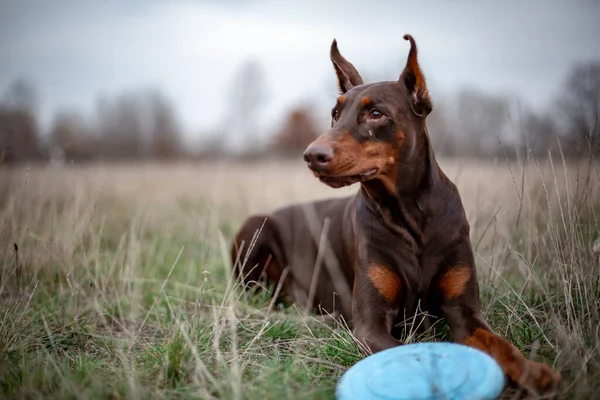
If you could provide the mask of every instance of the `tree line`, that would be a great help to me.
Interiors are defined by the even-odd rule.
[[[5,90],[0,99],[0,165],[23,162],[41,162],[140,161],[153,160],[208,159],[218,157],[230,157],[262,159],[266,157],[298,158],[309,143],[328,128],[326,118],[318,118],[310,106],[301,106],[290,109],[284,121],[265,141],[247,140],[244,146],[234,152],[229,147],[231,132],[221,132],[208,136],[195,148],[186,145],[181,125],[171,101],[159,90],[143,90],[127,92],[113,97],[102,97],[97,100],[93,117],[85,118],[75,110],[57,111],[47,132],[42,132],[37,116],[37,91],[32,83],[17,79]],[[466,88],[437,104],[428,119],[429,131],[437,153],[443,156],[465,158],[544,157],[550,152],[573,158],[600,155],[600,135],[598,127],[600,108],[600,60],[574,65],[560,88],[559,95],[547,110],[540,112],[527,107],[514,98]],[[256,117],[263,97],[260,68],[253,64],[244,69],[236,79],[249,85],[235,84],[244,94],[231,97],[246,99],[239,107],[237,129],[252,140],[257,133]]]

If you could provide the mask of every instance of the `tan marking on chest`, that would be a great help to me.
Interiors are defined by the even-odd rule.
[[[471,277],[471,268],[467,265],[461,265],[450,268],[451,269],[444,273],[439,283],[440,289],[446,298],[450,299],[455,298],[463,294],[466,288],[468,282]]]
[[[376,264],[370,264],[368,271],[369,278],[380,295],[389,303],[393,303],[397,298],[400,292],[401,284],[400,278],[388,268],[384,266]]]

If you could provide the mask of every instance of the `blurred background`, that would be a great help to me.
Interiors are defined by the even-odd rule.
[[[0,311],[0,398],[221,399],[334,399],[339,376],[364,355],[348,330],[295,305],[287,308],[276,306],[268,291],[244,293],[232,278],[229,248],[233,238],[249,214],[269,212],[288,203],[356,193],[359,184],[335,190],[315,179],[301,158],[308,143],[327,130],[338,90],[328,51],[335,37],[342,54],[357,67],[365,81],[398,80],[410,48],[403,35],[410,32],[418,43],[420,60],[435,107],[427,122],[441,168],[458,187],[470,227],[484,316],[493,328],[527,356],[559,369],[569,383],[569,399],[599,399],[600,353],[600,143],[598,124],[600,107],[600,0],[473,1],[469,0],[388,1],[240,0],[0,0]],[[443,331],[419,336],[411,328],[406,341],[447,339]]]
[[[562,151],[566,157],[588,157],[599,152],[598,117],[600,106],[600,6],[599,0],[508,2],[445,1],[409,2],[229,0],[217,1],[99,1],[1,1],[0,10],[0,164],[27,163],[96,163],[101,162],[289,158],[301,163],[301,154],[308,143],[327,129],[337,90],[329,55],[330,42],[336,37],[342,53],[355,65],[367,82],[397,79],[405,63],[409,45],[401,38],[405,32],[414,35],[419,46],[421,64],[435,105],[428,121],[430,133],[439,156],[458,158],[524,158]]]

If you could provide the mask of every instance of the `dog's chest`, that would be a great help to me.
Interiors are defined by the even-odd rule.
[[[419,294],[427,293],[430,289],[432,285],[440,264],[442,258],[438,256],[426,255],[424,256],[420,256],[419,259],[420,281],[415,285]]]

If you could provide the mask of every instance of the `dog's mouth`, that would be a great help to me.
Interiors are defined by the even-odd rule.
[[[339,188],[351,185],[355,183],[362,182],[366,181],[375,177],[379,169],[377,168],[371,168],[358,173],[359,174],[349,175],[335,176],[318,174],[317,176],[320,181],[324,183],[333,188]]]

